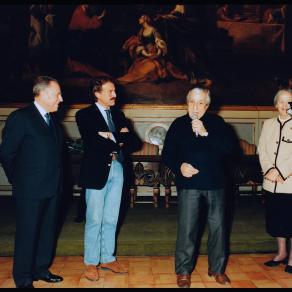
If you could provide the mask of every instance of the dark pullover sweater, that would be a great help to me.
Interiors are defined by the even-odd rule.
[[[208,133],[207,137],[196,136],[192,129],[191,120],[188,114],[178,118],[171,124],[166,136],[162,153],[162,160],[167,167],[169,167],[176,176],[176,184],[178,189],[194,189],[209,190],[223,188],[225,184],[224,165],[224,160],[228,155],[232,153],[234,141],[232,137],[231,132],[227,124],[220,116],[208,113],[205,113],[201,120]],[[194,167],[200,172],[190,178],[183,177],[180,168],[183,162],[191,164]]]

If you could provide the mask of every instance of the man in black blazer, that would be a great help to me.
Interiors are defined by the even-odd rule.
[[[56,233],[57,212],[61,188],[62,163],[63,138],[60,126],[55,117],[51,113],[56,112],[62,99],[60,87],[56,79],[45,76],[41,76],[36,78],[33,88],[34,103],[24,108],[14,111],[8,117],[2,135],[2,143],[0,147],[0,160],[9,181],[12,185],[12,193],[16,206],[16,228],[13,275],[16,287],[27,288],[33,288],[33,281],[42,280],[47,282],[54,283],[62,281],[62,277],[50,273],[49,269],[53,257]]]
[[[92,79],[90,89],[95,102],[89,107],[79,110],[76,114],[76,121],[82,138],[84,143],[84,154],[81,166],[80,185],[86,189],[86,201],[87,209],[86,214],[85,237],[85,253],[84,257],[85,269],[85,277],[92,281],[98,281],[99,275],[96,266],[100,264],[99,268],[112,270],[117,273],[127,273],[126,269],[119,264],[114,255],[115,247],[115,236],[120,207],[124,177],[123,176],[123,165],[125,154],[130,151],[131,146],[135,140],[135,136],[127,125],[127,121],[122,111],[115,109],[110,109],[116,104],[116,94],[114,81],[107,77]]]

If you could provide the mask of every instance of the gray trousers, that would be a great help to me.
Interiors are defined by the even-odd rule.
[[[191,274],[194,268],[196,257],[195,253],[198,249],[200,231],[201,229],[200,214],[204,201],[207,208],[207,219],[209,232],[208,237],[208,258],[209,268],[212,272],[221,274],[224,273],[227,258],[226,253],[225,219],[225,194],[223,189],[208,190],[183,189],[178,191],[178,227],[175,260],[175,264],[176,274]]]

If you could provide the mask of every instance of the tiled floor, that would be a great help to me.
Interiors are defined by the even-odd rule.
[[[121,275],[115,274],[109,271],[100,271],[100,279],[96,282],[89,282],[83,275],[84,266],[82,257],[56,257],[50,272],[64,276],[64,281],[58,284],[49,284],[41,281],[33,283],[35,287],[64,288],[76,287],[93,288],[101,288],[122,287],[127,288],[144,287],[159,288],[176,287],[176,276],[174,273],[174,257],[119,257],[118,259],[123,265],[129,269],[129,273],[125,275]],[[195,269],[192,275],[192,283],[191,287],[196,288],[218,287],[219,288],[228,287],[241,288],[257,288],[275,287],[292,288],[292,275],[284,272],[284,264],[278,267],[270,268],[263,265],[264,262],[271,259],[272,255],[266,254],[249,254],[247,255],[230,255],[226,271],[231,280],[231,285],[227,285],[223,286],[216,283],[214,278],[210,278],[207,274],[208,265],[207,260],[207,256],[200,256]],[[4,288],[15,287],[11,276],[12,262],[12,258],[0,257],[0,288]]]

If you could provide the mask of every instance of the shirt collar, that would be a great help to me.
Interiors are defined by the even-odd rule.
[[[34,101],[34,104],[42,116],[44,117],[47,112],[37,101]]]
[[[107,109],[97,102],[95,103],[97,107],[98,107],[100,111],[105,113],[105,112]],[[109,108],[108,110],[110,110]]]

